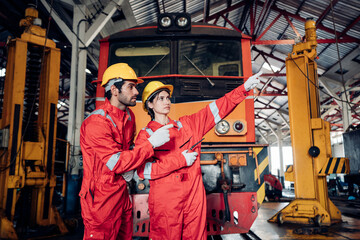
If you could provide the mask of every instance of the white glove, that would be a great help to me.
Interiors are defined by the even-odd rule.
[[[126,182],[130,182],[132,179],[134,175],[134,170],[132,170],[127,172],[126,172],[122,174],[123,177]]]
[[[159,147],[163,145],[169,141],[170,140],[170,136],[169,129],[173,127],[173,124],[169,124],[160,128],[153,133],[148,139],[151,144],[152,144],[153,148]]]
[[[187,166],[191,166],[194,162],[195,161],[198,154],[197,152],[189,152],[191,153],[187,152],[190,150],[186,150],[182,152],[182,153],[186,160]]]
[[[250,91],[252,89],[256,87],[256,86],[260,81],[259,77],[262,73],[262,71],[259,71],[258,73],[248,78],[246,82],[244,83],[244,87],[246,91]]]

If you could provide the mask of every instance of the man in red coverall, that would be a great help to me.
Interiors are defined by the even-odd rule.
[[[83,155],[83,165],[84,173],[81,190],[79,194],[82,210],[82,215],[85,227],[84,234],[84,239],[132,239],[133,226],[132,215],[132,206],[127,188],[126,180],[130,181],[133,176],[133,171],[154,154],[153,148],[158,147],[169,141],[169,129],[172,125],[165,126],[154,133],[155,137],[151,136],[147,140],[130,150],[133,144],[135,129],[135,117],[133,113],[128,107],[136,104],[137,91],[136,84],[144,82],[136,76],[133,69],[123,62],[108,67],[104,73],[101,86],[105,87],[105,104],[94,111],[84,120],[80,130],[80,143]]]
[[[248,92],[259,83],[259,73],[251,77],[242,85],[227,94],[223,97],[213,102],[195,114],[181,117],[178,121],[170,119],[168,115],[170,111],[170,99],[174,86],[164,84],[158,81],[151,82],[145,87],[142,98],[144,109],[152,117],[146,128],[140,131],[136,140],[136,145],[141,145],[160,128],[167,124],[175,125],[170,130],[170,141],[157,149],[155,155],[140,167],[137,170],[139,177],[149,179],[150,184],[149,201],[150,226],[149,239],[154,240],[207,240],[206,223],[206,196],[201,173],[200,162],[194,159],[200,159],[200,143],[194,149],[194,153],[187,150],[196,143],[200,142],[204,135],[231,112],[241,102],[248,96]]]

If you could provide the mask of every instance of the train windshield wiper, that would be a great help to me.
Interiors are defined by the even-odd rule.
[[[170,54],[166,54],[162,56],[154,65],[144,76],[145,77],[153,71],[159,64],[159,63],[168,55]]]
[[[206,75],[196,66],[194,62],[189,59],[184,53],[183,55],[187,61],[189,61],[194,68],[201,74],[204,76]],[[215,83],[208,78],[207,76],[206,78],[212,87],[215,86]]]

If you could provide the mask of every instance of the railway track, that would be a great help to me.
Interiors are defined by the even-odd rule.
[[[345,197],[332,197],[330,198],[333,202],[339,209],[341,211],[342,215],[358,219],[360,219],[360,199],[350,200],[347,199],[347,196],[343,196]]]

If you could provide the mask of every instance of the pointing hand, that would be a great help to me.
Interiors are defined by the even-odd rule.
[[[252,89],[256,87],[256,86],[260,81],[259,77],[262,73],[262,71],[259,71],[258,73],[248,78],[248,80],[244,83],[244,87],[246,91],[250,91]]]
[[[130,182],[134,175],[134,170],[133,170],[126,172],[122,174],[123,177],[126,182]]]
[[[170,140],[170,136],[169,129],[173,127],[173,124],[169,124],[160,128],[153,133],[148,139],[151,144],[152,144],[153,148],[159,147],[163,145],[169,141]]]

